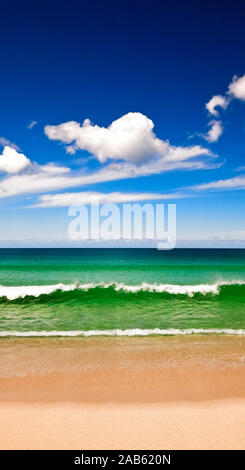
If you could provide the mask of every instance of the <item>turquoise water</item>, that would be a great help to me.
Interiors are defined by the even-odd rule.
[[[178,334],[196,332],[230,332],[242,334],[245,332],[245,250],[176,249],[169,251],[159,251],[152,249],[0,249],[0,335],[34,335],[63,334],[67,335],[94,334]]]

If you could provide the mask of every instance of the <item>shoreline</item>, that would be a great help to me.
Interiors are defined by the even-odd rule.
[[[119,338],[115,337],[65,338],[9,338],[0,341],[0,401],[37,401],[46,402],[65,401],[91,403],[114,402],[139,403],[182,401],[200,401],[236,398],[245,398],[245,337],[219,336],[187,336],[183,337],[129,337]]]
[[[216,336],[220,335],[237,336],[241,336],[245,335],[245,329],[219,328],[187,328],[183,329],[173,328],[168,328],[164,329],[160,328],[129,328],[125,329],[117,328],[119,329],[97,330],[74,330],[66,331],[56,330],[44,331],[46,330],[38,331],[12,331],[10,330],[0,331],[0,338],[55,338],[73,338],[77,337],[81,338],[96,337],[103,337],[101,338],[112,337],[116,338],[121,337],[139,338],[142,337],[166,337],[171,336],[171,337],[191,335],[190,336],[196,335],[201,336],[213,335]]]

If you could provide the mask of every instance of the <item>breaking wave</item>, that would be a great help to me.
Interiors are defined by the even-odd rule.
[[[180,295],[192,297],[197,294],[205,296],[206,294],[218,295],[225,289],[229,289],[236,288],[245,289],[245,281],[233,280],[235,281],[221,281],[211,284],[184,285],[170,284],[157,284],[143,283],[139,285],[129,285],[122,283],[115,282],[113,283],[87,283],[81,284],[77,283],[71,284],[65,284],[61,283],[53,285],[6,286],[0,285],[0,298],[5,298],[10,301],[18,299],[23,299],[27,297],[37,298],[41,296],[50,296],[57,292],[70,292],[74,291],[79,292],[88,292],[97,289],[101,292],[102,291],[108,289],[115,292],[128,293],[132,294],[143,293],[161,294],[164,293],[171,295]]]

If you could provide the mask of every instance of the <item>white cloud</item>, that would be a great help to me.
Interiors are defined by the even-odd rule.
[[[30,194],[42,192],[48,190],[52,190],[61,189],[69,186],[69,182],[72,186],[71,180],[67,177],[47,174],[47,172],[41,170],[36,173],[25,174],[12,176],[4,179],[0,184],[0,198],[8,197],[23,194]]]
[[[69,169],[60,170],[60,167],[56,167],[52,166],[52,170],[50,172],[51,164],[48,169],[47,166],[38,166],[33,165],[28,173],[17,175],[7,177],[0,182],[0,198],[8,197],[23,194],[32,194],[74,187],[85,186],[91,184],[100,183],[119,180],[136,178],[142,176],[147,176],[177,169],[188,170],[192,170],[212,168],[219,166],[214,164],[209,165],[205,162],[192,160],[188,161],[168,163],[164,166],[158,159],[153,165],[146,164],[139,167],[132,164],[124,163],[113,163],[93,173],[80,175],[69,173]]]
[[[218,117],[219,113],[216,108],[219,107],[223,109],[226,109],[229,103],[229,100],[225,97],[221,95],[214,95],[206,104],[206,108],[212,116]]]
[[[218,141],[219,137],[222,135],[223,129],[222,122],[220,121],[213,120],[208,123],[210,128],[207,133],[203,135],[204,139],[211,143]]]
[[[241,77],[239,77],[235,75],[233,78],[232,82],[229,85],[228,89],[228,93],[234,98],[242,100],[245,100],[245,75],[244,75]]]
[[[78,150],[85,150],[95,156],[102,164],[108,160],[119,160],[138,165],[158,159],[166,161],[180,161],[200,155],[210,155],[210,151],[199,146],[188,147],[184,148],[171,146],[168,142],[157,138],[153,131],[154,125],[152,121],[146,116],[140,113],[134,113],[129,113],[114,121],[106,128],[91,124],[90,119],[85,119],[82,125],[75,121],[66,122],[56,126],[49,125],[45,126],[45,134],[52,140],[58,140],[68,145],[66,149],[68,153],[73,154]]]
[[[95,156],[100,162],[104,162],[109,159],[118,160],[124,160],[135,163],[142,163],[154,157],[165,155],[168,151],[169,144],[157,138],[153,132],[154,123],[144,115],[140,113],[129,113],[114,121],[106,128],[91,124],[90,119],[85,119],[82,125],[74,121],[64,123],[57,126],[45,126],[45,132],[48,137],[53,140],[59,140],[67,144],[72,144],[66,148],[70,154],[79,149],[86,150]]]
[[[227,96],[220,95],[216,95],[211,98],[206,104],[206,108],[212,116],[218,117],[219,113],[216,108],[219,107],[223,109],[227,108],[231,100],[235,98],[241,100],[245,100],[245,75],[239,77],[235,75],[232,80],[232,82],[228,85],[228,89],[226,95]]]
[[[123,192],[103,193],[91,191],[86,192],[69,193],[57,194],[51,194],[40,196],[38,202],[30,207],[68,207],[72,205],[91,204],[95,198],[101,203],[114,203],[131,202],[153,200],[160,200],[181,198],[183,196],[180,194],[170,194],[148,193],[121,193]]]
[[[1,155],[0,156],[0,172],[14,173],[18,173],[29,165],[30,165],[30,161],[24,154],[20,153],[17,152],[14,148],[7,146],[5,146]]]
[[[0,137],[0,145],[3,147],[8,146],[15,149],[15,150],[19,150],[19,147],[14,143],[4,137]]]
[[[237,176],[232,178],[224,179],[219,180],[190,187],[192,188],[190,189],[199,190],[213,190],[211,189],[218,190],[232,190],[245,189],[245,175],[240,175],[242,176]]]
[[[215,108],[221,108],[225,110],[234,98],[245,101],[245,75],[239,77],[235,75],[233,78],[232,82],[228,85],[228,89],[225,96],[221,95],[214,95],[206,104],[206,108],[210,114],[217,118],[219,115],[219,111]],[[209,142],[216,142],[219,138],[223,131],[222,125],[221,121],[212,121],[208,124],[212,126],[206,135],[200,135],[203,137]]]
[[[50,163],[45,165],[42,165],[32,164],[35,165],[37,169],[37,173],[43,173],[47,175],[58,175],[71,172],[70,171],[70,168],[66,167],[59,166],[52,164],[54,163]]]
[[[34,121],[32,121],[27,125],[27,129],[31,130],[32,129],[37,125],[38,121],[32,120]]]
[[[41,165],[32,162],[23,155],[16,152],[19,158],[19,165],[18,170],[27,167],[18,175],[9,176],[0,180],[0,198],[8,197],[23,194],[31,194],[82,186],[99,183],[159,174],[169,171],[178,170],[191,170],[215,168],[221,164],[211,161],[215,156],[210,150],[199,145],[195,145],[186,147],[174,146],[157,138],[153,132],[153,122],[141,113],[129,113],[111,124],[107,129],[92,125],[88,120],[81,126],[77,122],[66,123],[56,126],[46,126],[46,132],[50,138],[58,138],[71,145],[67,147],[71,152],[82,146],[92,153],[103,163],[107,159],[112,160],[93,172],[86,173],[84,168],[82,173],[71,171],[71,168],[57,166],[53,164]],[[8,171],[17,172],[17,167],[13,168],[8,165]]]

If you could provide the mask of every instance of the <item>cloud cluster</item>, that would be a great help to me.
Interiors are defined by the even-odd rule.
[[[0,181],[0,198],[24,194],[33,194],[48,191],[55,191],[68,188],[86,186],[86,185],[119,180],[136,178],[176,170],[191,170],[215,168],[221,164],[212,162],[215,156],[208,148],[197,145],[183,147],[170,145],[168,141],[160,140],[153,132],[154,125],[151,119],[140,113],[128,113],[110,124],[107,128],[91,124],[90,120],[85,120],[82,125],[74,121],[61,124],[57,126],[45,126],[45,133],[51,139],[59,140],[65,144],[69,153],[73,153],[80,149],[86,150],[100,162],[100,168],[92,172],[84,167],[81,171],[73,171],[69,168],[51,164],[41,165],[31,161],[23,154],[8,146],[4,147],[3,153],[0,157],[0,170],[11,174]]]
[[[153,122],[145,116],[139,113],[129,113],[111,124],[108,128],[101,128],[97,126],[93,126],[87,121],[81,126],[77,123],[65,123],[58,126],[46,126],[46,133],[52,138],[59,138],[66,143],[70,142],[73,149],[83,145],[89,150],[101,161],[101,167],[97,170],[90,172],[84,168],[82,172],[74,171],[67,167],[61,167],[53,164],[41,165],[31,161],[24,155],[6,145],[0,158],[0,171],[6,171],[11,174],[0,181],[0,198],[24,194],[34,194],[49,191],[55,191],[75,187],[80,187],[93,184],[152,175],[175,170],[193,170],[213,168],[221,165],[212,161],[214,156],[210,150],[199,145],[184,147],[172,146],[168,143],[157,138],[153,132]],[[83,131],[86,127],[88,128],[85,133]],[[80,139],[82,134],[82,143]]]
[[[216,95],[211,98],[209,102],[206,103],[206,108],[212,116],[218,117],[219,113],[217,107],[225,109],[227,108],[233,98],[234,99],[245,100],[245,75],[239,77],[235,75],[232,80],[232,81],[228,86],[228,90],[224,96],[220,95]]]
[[[94,184],[153,175],[176,170],[193,170],[217,168],[221,166],[220,161],[214,161],[215,156],[211,150],[200,145],[176,146],[156,136],[153,121],[145,115],[139,112],[130,112],[113,121],[107,128],[93,123],[87,118],[81,123],[74,121],[65,122],[57,125],[47,125],[44,130],[47,137],[51,140],[56,140],[64,144],[68,154],[73,155],[80,150],[88,152],[91,158],[97,159],[99,163],[98,169],[92,171],[84,166],[81,170],[74,171],[69,167],[52,164],[40,165],[32,161],[19,151],[18,147],[3,137],[0,137],[0,145],[4,146],[0,159],[0,173],[8,173],[0,179],[0,198],[26,194],[34,194],[58,191],[70,188],[78,188]],[[91,198],[98,197],[101,202],[123,202],[168,199],[183,197],[189,197],[199,191],[238,189],[245,189],[245,175],[232,178],[215,181],[183,189],[178,193],[169,194],[149,193],[123,193],[119,192],[105,193],[91,191],[69,192],[61,194],[46,194],[39,196],[38,201],[29,207],[64,207],[72,205],[87,204],[91,202]],[[219,115],[221,110],[227,108],[232,99],[245,100],[245,75],[239,78],[235,76],[224,95],[216,95],[206,104],[206,108],[211,116],[207,132],[200,135],[209,143],[217,142],[223,131],[223,125]],[[30,130],[36,125],[37,121],[33,121],[27,126]],[[84,164],[87,159],[81,160]]]
[[[215,118],[219,118],[219,112],[218,108],[225,110],[233,99],[245,100],[245,75],[239,77],[235,75],[232,80],[232,82],[228,85],[228,89],[225,95],[214,95],[205,105],[210,115],[214,116]],[[202,136],[209,142],[216,142],[222,134],[223,128],[221,121],[213,120],[209,122],[210,130]]]

